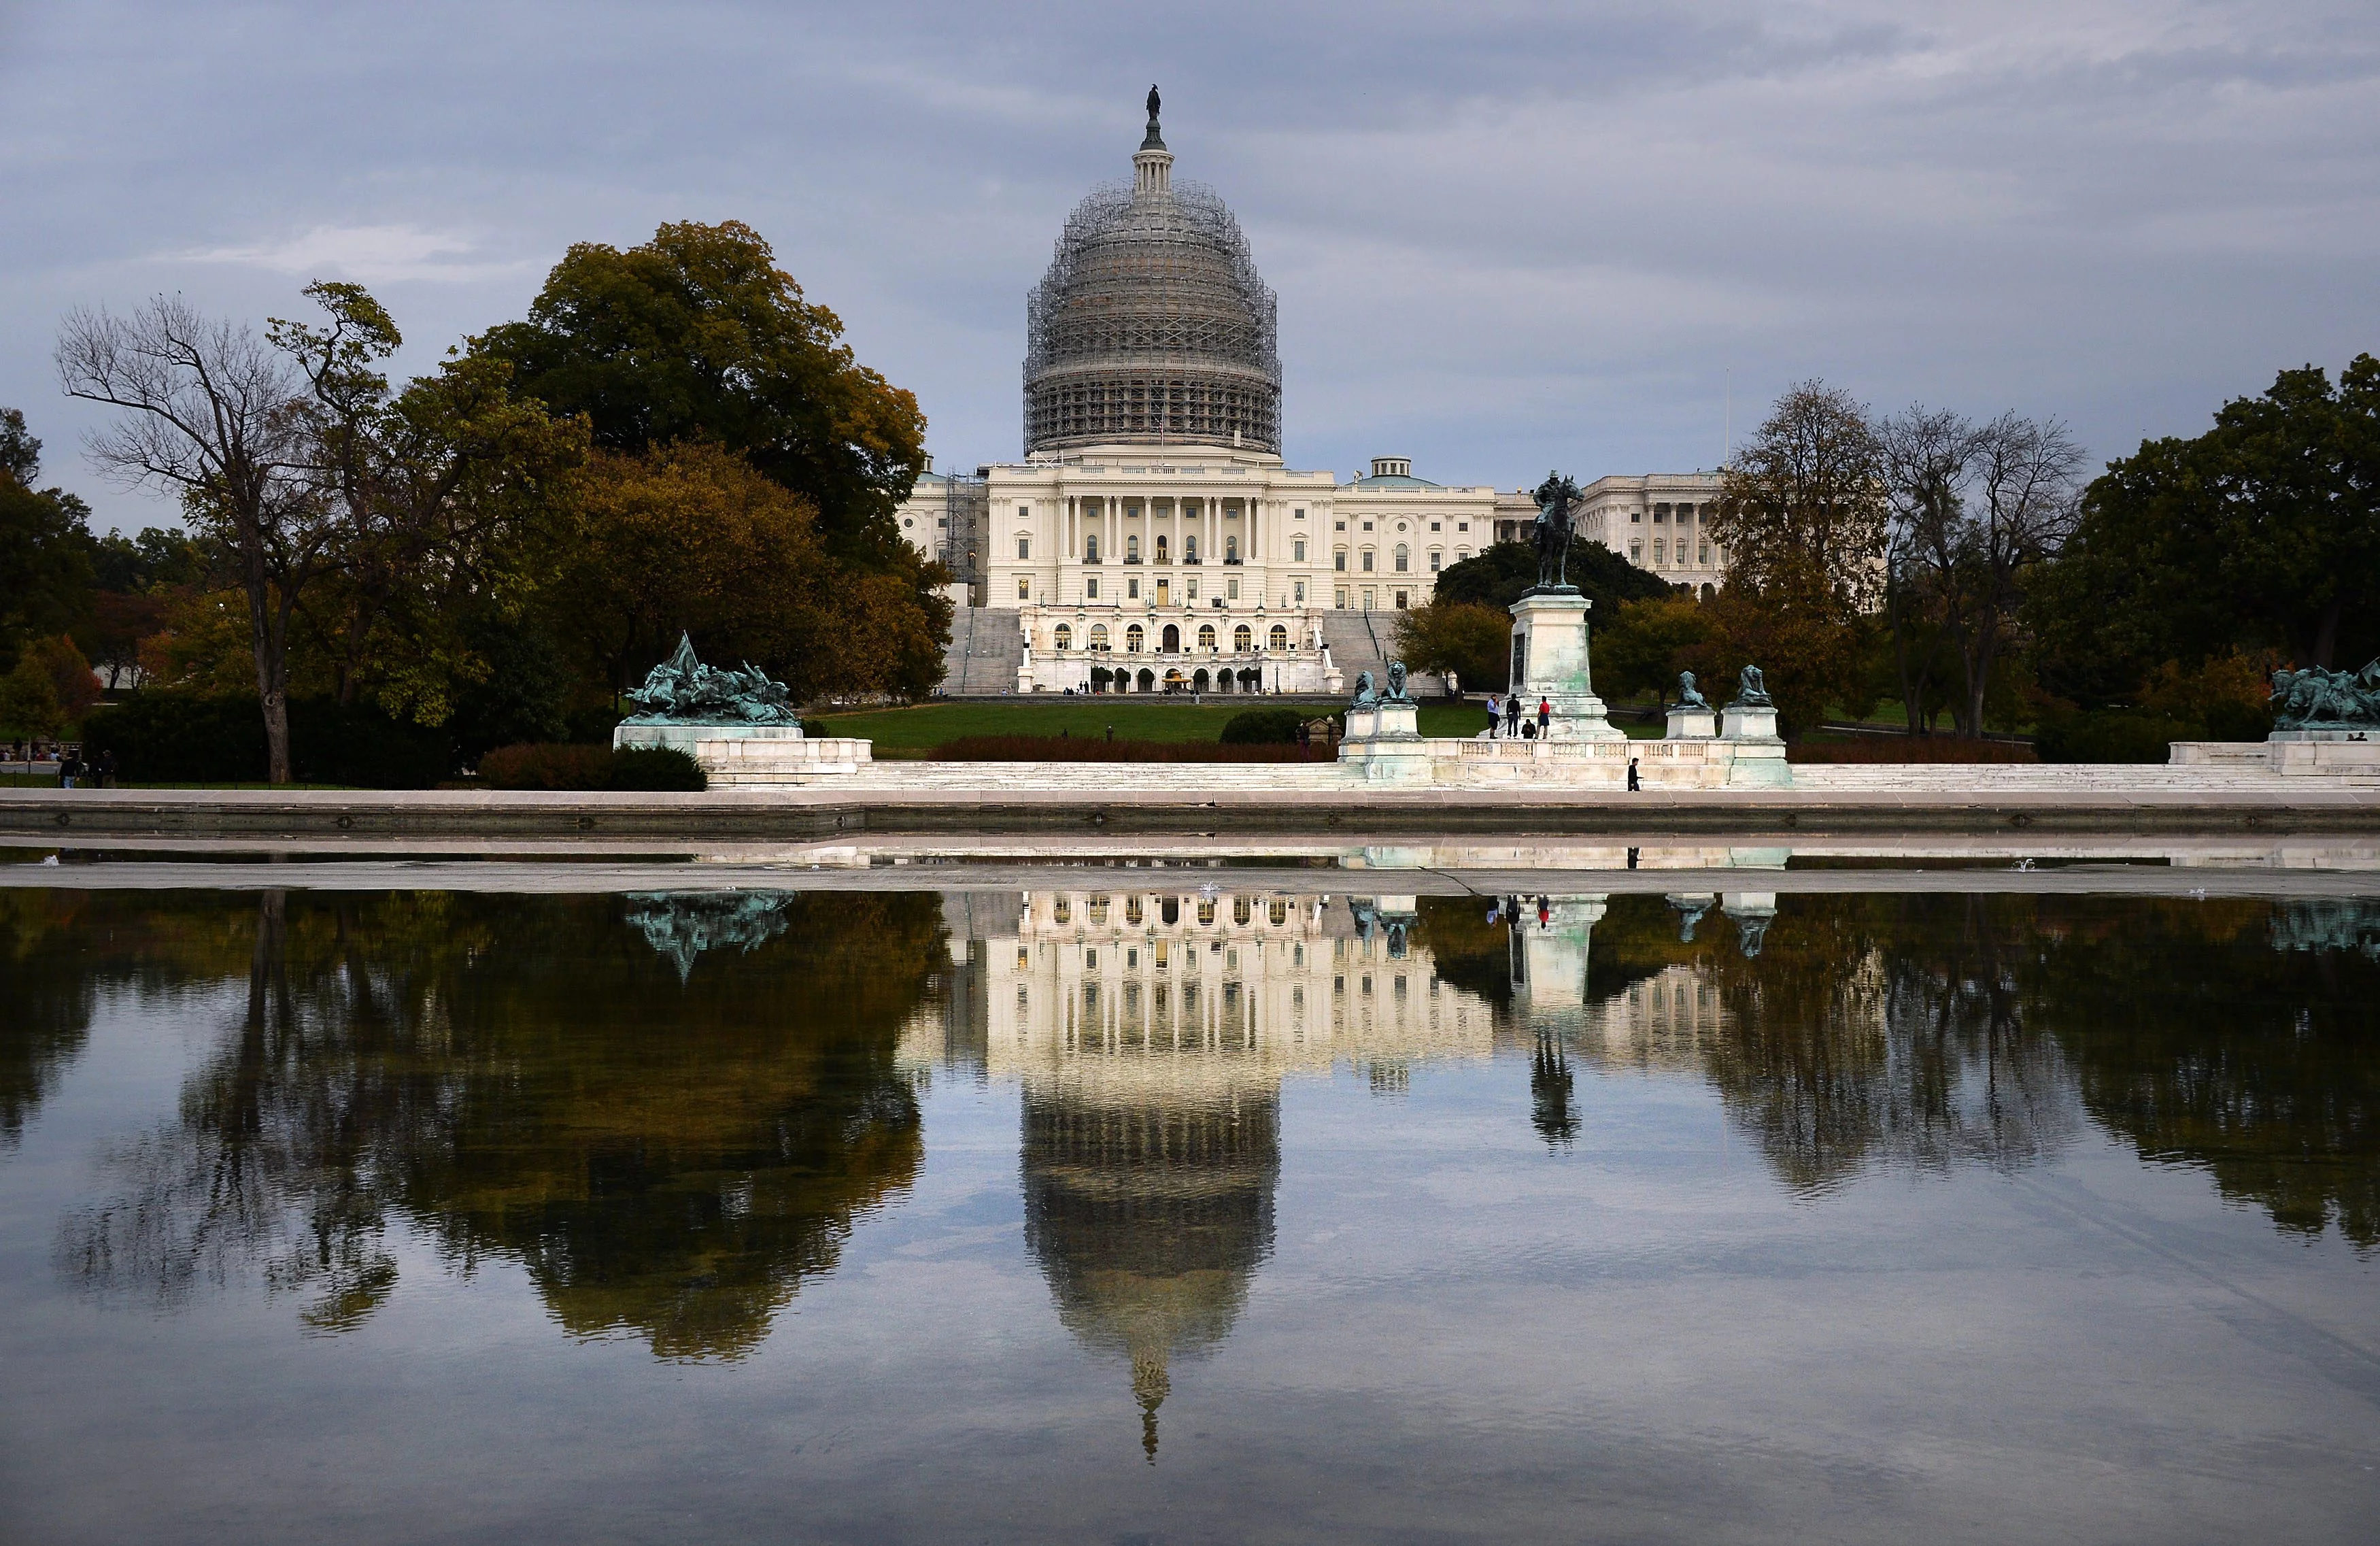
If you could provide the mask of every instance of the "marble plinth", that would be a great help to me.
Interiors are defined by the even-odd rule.
[[[1591,687],[1587,599],[1574,589],[1528,591],[1512,604],[1511,689],[1522,699],[1524,717],[1534,717],[1539,701],[1550,704],[1548,738],[1554,741],[1609,741],[1625,739],[1624,734],[1609,724],[1606,706]]]
[[[1666,719],[1666,737],[1671,739],[1707,738],[1716,736],[1718,732],[1717,712],[1707,707],[1675,706],[1668,709]]]
[[[713,785],[799,785],[852,776],[872,762],[872,742],[862,738],[806,736],[797,725],[775,725],[662,724],[624,724],[614,728],[613,749],[667,747],[685,751],[695,760]]]

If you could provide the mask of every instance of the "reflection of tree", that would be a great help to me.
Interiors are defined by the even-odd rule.
[[[238,966],[245,943],[225,950],[226,922],[242,925],[249,909],[244,900],[218,895],[186,896],[164,907],[143,894],[24,888],[0,890],[0,977],[8,987],[0,1004],[0,1150],[16,1145],[25,1123],[81,1050],[102,993],[117,990],[163,993],[195,979],[212,980]]]
[[[1129,1357],[1142,1412],[1144,1450],[1155,1460],[1158,1408],[1170,1389],[1169,1358],[1205,1352],[1223,1342],[1245,1300],[1249,1281],[1271,1249],[1279,1156],[1279,1096],[1269,1089],[1169,1102],[1091,1100],[1074,1090],[1028,1088],[1025,1097],[1022,1149],[1026,1240],[1050,1284],[1063,1322],[1082,1342]]]
[[[680,968],[623,927],[620,899],[408,895],[369,899],[266,895],[254,911],[246,1012],[221,1052],[186,1085],[181,1120],[121,1154],[122,1195],[67,1229],[67,1260],[94,1287],[143,1286],[168,1296],[246,1264],[310,1296],[310,1322],[334,1332],[357,1323],[389,1292],[396,1269],[380,1243],[392,1212],[433,1234],[465,1270],[489,1253],[521,1260],[561,1324],[577,1335],[632,1331],[668,1357],[734,1356],[752,1346],[804,1276],[831,1268],[856,1214],[909,1182],[921,1157],[917,1109],[892,1064],[894,1037],[937,964],[940,916],[932,897],[789,897],[783,935]]]
[[[2021,1013],[2016,975],[2024,957],[2030,899],[2010,896],[1795,896],[1766,928],[1757,957],[1716,943],[1706,959],[1724,1008],[1709,1069],[1739,1122],[1757,1138],[1782,1175],[1797,1187],[1831,1187],[1875,1162],[1937,1171],[1961,1162],[2011,1167],[2029,1163],[2062,1144],[2071,1132],[2070,1077],[2054,1042]]]
[[[2330,1222],[2364,1252],[2380,1247],[2380,965],[2343,908],[2298,903],[2043,899],[2038,936],[2043,957],[2027,982],[2026,1014],[2064,1045],[2078,1071],[2082,1101],[2093,1115],[2134,1142],[2148,1158],[2205,1166],[2224,1196],[2258,1204],[2285,1230],[2318,1235]]]

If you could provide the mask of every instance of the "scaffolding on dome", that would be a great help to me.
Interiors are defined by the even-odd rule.
[[[1096,188],[1073,212],[1056,245],[1050,268],[1028,298],[1027,348],[1024,370],[1026,453],[1105,442],[1219,444],[1276,454],[1280,448],[1281,373],[1275,294],[1262,282],[1237,222],[1218,193],[1201,184],[1184,182],[1149,195],[1120,184]]]

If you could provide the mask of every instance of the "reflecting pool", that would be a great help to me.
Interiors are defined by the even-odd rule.
[[[1032,889],[496,891],[0,889],[0,1538],[42,1541],[1713,1540],[2369,1540],[2380,1502],[2380,898],[1881,891],[1411,895],[1233,885],[1235,875],[1099,870]],[[1395,884],[1340,870],[1311,885]]]

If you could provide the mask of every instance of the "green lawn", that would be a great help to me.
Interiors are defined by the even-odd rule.
[[[1285,704],[1276,700],[1250,700],[1237,703],[1142,702],[1120,697],[1005,702],[948,702],[823,715],[830,734],[871,739],[878,758],[916,756],[943,742],[966,736],[993,735],[1103,736],[1111,725],[1117,738],[1159,741],[1216,740],[1233,715],[1258,708],[1297,706],[1318,717],[1330,711],[1326,705]],[[1421,732],[1431,736],[1472,735],[1484,724],[1484,712],[1473,706],[1424,704],[1419,715]]]
[[[994,735],[1103,736],[1111,724],[1117,738],[1159,741],[1215,740],[1233,715],[1258,707],[1299,706],[1318,717],[1330,711],[1327,705],[1284,705],[1274,700],[1231,704],[1142,701],[1121,697],[1005,702],[963,701],[821,715],[831,735],[870,738],[878,758],[918,757],[941,743],[965,736]],[[1485,726],[1484,708],[1475,704],[1424,703],[1419,710],[1419,732],[1427,736],[1470,736]],[[1658,738],[1660,724],[1631,723],[1622,725],[1632,736]]]

